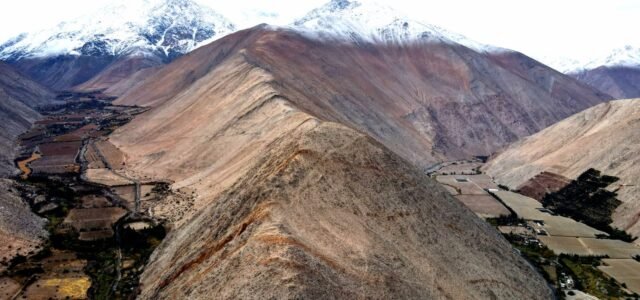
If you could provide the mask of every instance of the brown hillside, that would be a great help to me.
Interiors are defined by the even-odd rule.
[[[127,155],[127,172],[132,175],[174,180],[173,188],[196,195],[194,203],[163,201],[151,204],[150,212],[173,221],[173,229],[155,252],[142,277],[142,299],[206,299],[214,295],[220,298],[462,298],[545,299],[551,297],[547,284],[509,245],[501,236],[405,159],[421,163],[435,161],[438,154],[431,154],[432,137],[418,132],[402,114],[414,101],[388,100],[393,90],[399,93],[399,83],[375,67],[369,77],[389,80],[383,89],[366,80],[341,83],[345,78],[319,77],[322,68],[311,66],[293,67],[307,50],[312,58],[311,41],[291,33],[259,29],[239,32],[191,53],[162,69],[117,101],[121,103],[150,105],[154,108],[116,131],[110,140]],[[291,49],[290,68],[300,71],[301,86],[294,85],[293,71],[274,71],[284,56],[262,52],[284,50],[267,45],[282,43]],[[377,56],[364,50],[335,48],[356,59],[362,51],[362,66],[375,65]],[[342,64],[357,61],[335,59],[343,72],[356,68]],[[339,92],[344,97],[326,98],[328,94]],[[333,120],[358,128],[361,133]],[[332,65],[326,52],[327,66]],[[373,139],[366,134],[379,135]]]
[[[219,72],[221,64],[230,59],[240,57],[248,64],[264,70],[271,76],[273,89],[300,109],[324,120],[341,123],[365,132],[414,164],[423,167],[444,159],[466,158],[473,155],[487,155],[508,144],[542,129],[582,109],[601,102],[608,97],[559,73],[550,71],[544,74],[556,85],[550,89],[497,63],[491,58],[461,46],[445,44],[385,45],[359,45],[311,40],[289,31],[260,27],[233,34],[189,54],[159,71],[144,83],[125,94],[117,103],[158,106],[170,99],[188,96],[194,84],[203,87],[217,81],[205,80],[211,72]]]

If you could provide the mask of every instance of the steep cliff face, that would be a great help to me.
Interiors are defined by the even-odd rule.
[[[640,227],[637,216],[640,211],[640,180],[640,121],[640,99],[618,100],[596,106],[574,115],[534,135],[514,144],[491,160],[486,167],[487,172],[496,178],[498,182],[514,188],[543,171],[548,171],[573,179],[590,168],[595,168],[605,174],[619,177],[620,181],[610,188],[617,189],[618,198],[624,202],[613,215],[613,225],[626,230],[635,235],[640,235]]]

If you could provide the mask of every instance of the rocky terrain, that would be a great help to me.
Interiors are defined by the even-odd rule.
[[[595,168],[604,174],[619,177],[620,181],[611,188],[617,191],[618,197],[624,203],[618,207],[613,216],[613,225],[629,232],[636,236],[640,235],[640,226],[638,222],[640,211],[640,203],[637,198],[640,193],[639,169],[640,163],[640,135],[640,99],[619,100],[599,105],[574,115],[534,135],[516,143],[489,161],[485,170],[500,183],[515,188],[543,171],[554,173],[573,179],[590,168]]]
[[[245,158],[244,165],[250,166],[240,173],[232,185],[211,198],[211,202],[190,220],[170,234],[153,256],[142,278],[142,299],[206,298],[213,294],[223,298],[316,298],[327,297],[350,298],[358,297],[441,298],[550,298],[547,287],[538,275],[512,251],[506,242],[435,183],[375,141],[341,125],[321,121],[295,109],[285,99],[277,98],[260,105],[248,116],[232,123],[237,129],[258,116],[270,117],[266,128],[252,127],[250,135],[266,131],[273,137],[259,152]],[[226,173],[213,173],[205,179],[210,182],[225,180]]]
[[[46,223],[45,219],[39,217],[31,211],[30,207],[22,197],[14,182],[7,179],[0,179],[0,220],[0,272],[4,271],[12,259],[17,255],[25,256],[34,254],[44,241],[48,234],[44,227]]]
[[[54,95],[45,88],[19,74],[8,65],[4,63],[0,62],[0,121],[0,160],[0,175],[7,175],[16,173],[13,161],[15,157],[16,138],[30,128],[33,122],[37,120],[41,115],[34,109],[38,106],[50,103],[54,100]]]

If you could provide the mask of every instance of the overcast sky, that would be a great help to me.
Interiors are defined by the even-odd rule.
[[[526,1],[500,0],[442,0],[438,1],[424,0],[379,0],[419,21],[434,24],[464,35],[479,42],[517,50],[539,59],[551,57],[571,57],[579,59],[605,55],[611,50],[628,44],[640,47],[640,0],[544,0]],[[0,40],[3,41],[19,33],[53,25],[63,20],[94,11],[109,2],[109,0],[2,0],[0,15]],[[196,0],[210,6],[241,26],[246,27],[263,22],[282,26],[329,0]]]

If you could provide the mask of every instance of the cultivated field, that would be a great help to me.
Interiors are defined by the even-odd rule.
[[[131,185],[134,183],[116,174],[112,171],[108,169],[87,169],[85,175],[84,175],[87,181],[107,186],[112,186]]]
[[[135,185],[128,185],[126,186],[119,186],[111,188],[111,190],[114,194],[118,196],[123,203],[122,204],[126,206],[128,209],[132,210],[135,208],[135,204],[136,192]]]
[[[90,195],[82,196],[81,200],[82,204],[82,208],[101,208],[108,207],[112,206],[111,202],[106,198],[104,196],[92,195],[94,194]]]
[[[548,236],[538,236],[539,240],[553,251],[558,254],[562,253],[567,254],[585,256],[606,256],[619,259],[630,258],[640,254],[640,248],[630,243],[628,243],[618,240],[568,237]]]
[[[510,211],[490,195],[486,194],[487,195],[460,195],[454,196],[459,200],[468,207],[474,212],[480,216],[484,218],[493,218],[501,216],[506,216],[510,214]]]
[[[569,179],[563,176],[554,173],[548,172],[542,172],[521,185],[517,189],[520,194],[533,198],[539,201],[542,201],[545,195],[548,193],[556,192],[566,186],[570,181]]]
[[[602,259],[604,265],[599,266],[598,269],[599,269],[615,279],[620,282],[625,283],[628,289],[636,293],[640,293],[640,263],[632,259]]]
[[[552,215],[544,211],[542,204],[536,200],[516,193],[505,191],[498,191],[493,193],[498,197],[520,217],[527,220],[538,220],[544,223],[543,227],[550,235],[555,236],[582,237],[595,237],[598,235],[606,235],[606,233],[593,228],[587,225],[565,217]]]
[[[103,161],[97,149],[96,148],[95,143],[91,143],[87,145],[86,150],[84,154],[84,159],[86,160],[88,169],[97,169],[106,168],[106,166]]]
[[[457,194],[466,195],[486,195],[487,193],[482,187],[482,186],[475,182],[474,179],[482,179],[484,182],[484,178],[480,177],[475,178],[471,176],[463,175],[438,175],[436,178],[437,181],[446,186],[453,187],[451,188],[455,189]]]
[[[497,188],[492,182],[490,177],[481,173],[480,175],[437,175],[435,179],[460,201],[481,217],[486,218],[491,218],[510,214],[509,210],[492,196],[483,189],[488,188]],[[462,165],[453,165],[457,167]]]
[[[21,284],[16,281],[10,278],[6,277],[0,277],[0,299],[14,299],[14,297],[21,289]]]
[[[107,161],[103,162],[108,165],[111,169],[121,169],[124,165],[124,156],[123,152],[113,145],[110,141],[106,141],[100,140],[95,143],[96,148],[102,155],[102,157]]]
[[[110,237],[113,233],[111,230],[112,225],[126,214],[126,210],[119,207],[108,207],[106,208],[72,209],[64,220],[64,224],[68,224],[73,227],[76,231],[81,233],[81,239],[83,238],[82,234],[84,233],[85,240],[89,240],[94,236],[101,238],[105,237],[103,234],[89,234],[92,232],[96,232],[108,230],[109,234],[106,237]]]

